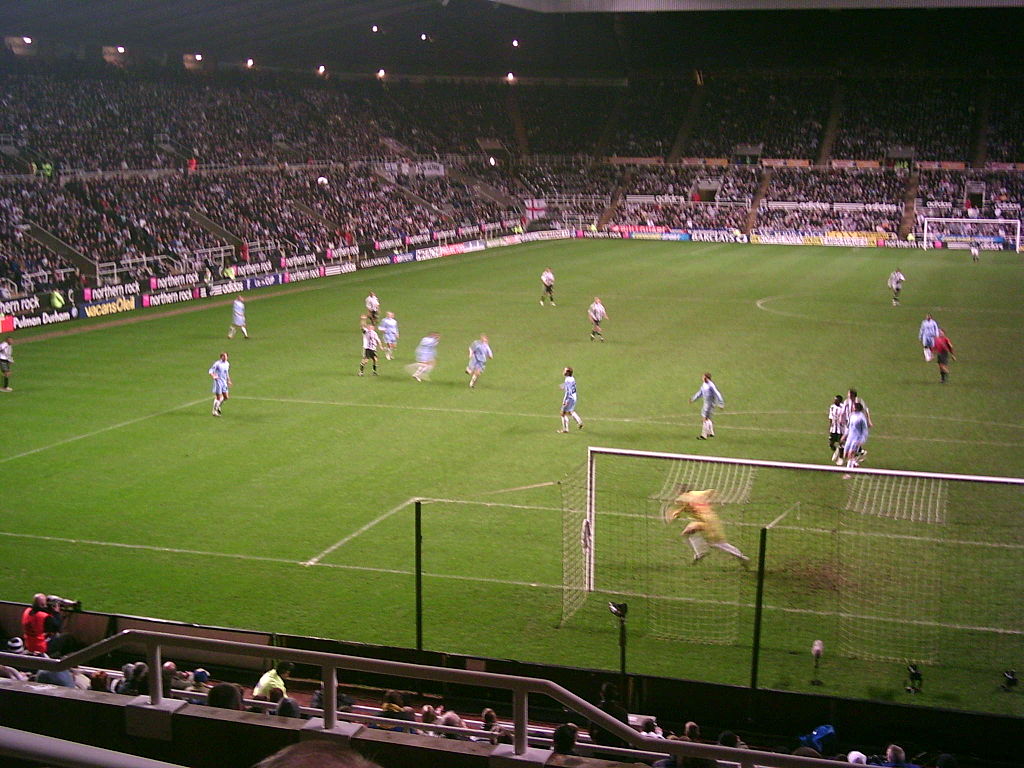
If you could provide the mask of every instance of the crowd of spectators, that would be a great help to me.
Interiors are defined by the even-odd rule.
[[[380,133],[365,101],[337,87],[263,74],[250,77],[185,78],[133,76],[109,68],[82,76],[50,71],[0,75],[0,131],[63,170],[118,170],[181,166],[191,156],[200,164],[241,165],[315,159],[367,158],[381,155]]]
[[[671,150],[679,131],[692,98],[692,89],[682,80],[643,80],[631,84],[627,92],[624,107],[620,113],[617,129],[611,139],[608,154],[633,157],[666,157]]]
[[[386,88],[386,96],[400,108],[391,125],[398,139],[421,153],[438,153],[477,154],[481,152],[477,139],[497,139],[512,151],[515,147],[514,128],[506,105],[507,87],[501,84],[453,83],[428,82],[424,83],[391,83]]]
[[[524,124],[531,154],[555,154],[560,155],[593,154],[598,140],[613,111],[615,105],[622,95],[622,88],[597,85],[570,86],[566,85],[524,85],[516,87],[515,95]]]
[[[834,203],[840,202],[901,204],[906,186],[906,174],[888,170],[817,170],[777,168],[773,171],[767,195],[769,199],[782,201]]]
[[[916,214],[918,231],[922,230],[925,217],[944,217],[978,219],[1007,219],[1008,225],[1000,233],[1006,235],[1014,228],[1008,224],[1014,219],[1022,219],[1022,207],[1024,203],[1024,173],[1009,171],[986,171],[930,170],[920,172],[918,191],[918,203]],[[989,226],[986,232],[979,226],[978,234],[995,234],[1000,228]],[[949,231],[961,231],[964,225],[956,225]],[[936,226],[932,225],[929,230],[936,231]]]
[[[992,161],[1009,162],[1024,162],[1024,98],[1021,94],[1019,82],[1002,82],[993,88],[993,95],[990,109],[987,136],[987,159]]]
[[[911,78],[851,81],[846,88],[845,105],[832,154],[835,158],[881,160],[893,146],[912,146],[917,160],[968,160],[974,118],[973,85],[969,80],[931,80],[924,82]]]
[[[591,165],[584,163],[559,163],[555,164],[521,164],[516,171],[525,187],[530,190],[532,197],[543,198],[566,196],[597,196],[609,198],[622,180],[622,171],[618,166],[598,165]]]
[[[778,209],[769,209],[762,207],[759,211],[753,232],[760,234],[784,232],[816,233],[837,231],[848,232],[872,232],[885,235],[898,233],[901,215],[862,211],[845,211],[833,210],[827,206],[822,208]]]
[[[732,166],[724,167],[708,166],[639,166],[634,169],[627,194],[638,195],[664,195],[684,197],[696,202],[707,201],[708,193],[701,190],[714,190],[714,201],[719,202],[748,202],[755,194],[760,178],[761,166]]]
[[[800,78],[749,76],[740,78],[712,78],[707,81],[703,106],[688,145],[684,149],[684,155],[692,157],[731,157],[737,144],[763,144],[763,157],[814,159],[828,113],[833,82],[823,78]]]
[[[718,229],[742,231],[746,226],[749,210],[747,206],[739,204],[693,203],[670,203],[648,204],[621,202],[615,212],[613,223],[689,230],[696,229]]]

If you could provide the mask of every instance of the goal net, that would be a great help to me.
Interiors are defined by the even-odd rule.
[[[1020,234],[1021,220],[1013,218],[997,219],[946,218],[924,216],[921,220],[923,227],[922,241],[924,248],[968,249],[975,246],[982,250],[1013,250],[1020,253]]]
[[[587,464],[563,480],[563,622],[583,621],[590,599],[628,600],[633,629],[661,639],[708,644],[747,645],[752,637],[755,595],[763,588],[764,647],[805,653],[814,639],[825,639],[831,648],[850,658],[969,666],[1019,663],[1024,642],[1024,581],[1018,577],[1024,553],[1024,536],[1017,522],[1024,497],[1024,479],[858,469],[596,448],[590,448]],[[701,519],[700,509],[678,500],[681,493],[712,490],[710,505],[715,520],[699,532],[709,552],[701,558],[686,525]],[[736,550],[712,546],[722,538]]]

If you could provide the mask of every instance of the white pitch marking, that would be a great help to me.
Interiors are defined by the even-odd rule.
[[[557,481],[548,481],[529,485],[517,487],[500,489],[481,493],[481,495],[491,495],[528,490],[555,485],[557,484]]]
[[[83,434],[64,439],[48,445],[40,447],[1,459],[0,464],[55,448],[67,444],[138,423],[146,420],[191,407],[206,401],[209,399],[205,397],[175,407],[122,422]]]
[[[341,539],[323,551],[308,560],[301,563],[306,566],[311,566],[319,564],[322,559],[361,534],[400,511],[418,499],[415,497],[411,497],[400,504],[377,517]]]
[[[365,403],[346,401],[332,401],[292,398],[279,398],[248,396],[233,396],[233,399],[290,404],[319,405],[352,408],[370,408],[488,416],[519,418],[536,418],[551,419],[550,414],[492,411],[472,409],[409,405],[394,403]],[[909,436],[882,435],[872,434],[873,439],[975,445],[989,445],[1001,447],[1024,447],[1021,443],[988,441],[963,440],[951,438],[929,438]],[[591,415],[590,420],[598,422],[631,423],[680,427],[679,421],[666,421],[652,418],[618,417],[604,417]],[[728,425],[731,430],[746,431],[769,432],[819,436],[819,431]]]
[[[488,507],[502,507],[514,509],[546,511],[554,511],[563,512],[562,508],[555,507],[509,504],[498,502],[490,502],[469,500],[421,497],[421,500],[427,502],[472,505]]]
[[[86,545],[209,557],[214,557],[289,565],[306,566],[306,562],[263,556],[204,551],[146,545],[99,541],[0,531],[0,536],[82,545]],[[897,618],[862,616],[839,612],[764,605],[765,609],[791,613],[852,618],[905,623],[951,629],[989,632],[1008,635],[1024,635],[1024,631],[993,627],[982,627]],[[524,586],[561,591],[565,589],[563,585],[451,574],[424,572],[425,577],[437,579],[475,582],[513,586]],[[646,593],[608,590],[598,590],[604,594],[620,596],[659,599],[670,601],[749,608],[749,604],[680,596],[651,595]],[[313,566],[345,570],[382,573],[409,576],[414,575],[412,571],[407,570],[317,562]]]

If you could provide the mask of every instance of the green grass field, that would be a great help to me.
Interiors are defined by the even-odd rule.
[[[556,481],[581,464],[590,445],[824,464],[828,460],[826,411],[833,395],[855,386],[870,406],[875,425],[869,444],[870,467],[1023,476],[1024,270],[1016,254],[987,255],[975,266],[964,253],[590,241],[525,246],[365,272],[249,296],[250,341],[225,339],[231,310],[224,298],[170,317],[164,309],[138,313],[139,322],[110,327],[84,321],[69,335],[34,340],[29,330],[16,336],[15,392],[0,397],[1,596],[20,601],[41,590],[83,600],[88,609],[393,645],[414,644],[412,496],[449,499],[424,506],[425,646],[430,649],[611,669],[618,667],[617,625],[597,597],[560,630],[562,505],[557,485],[504,493],[494,491]],[[1001,669],[1024,666],[1020,579],[1024,564],[1017,493],[972,536],[1011,543],[996,559],[962,548],[937,600],[978,604],[978,623],[1004,614],[999,644],[945,643],[937,667],[926,668],[926,691],[915,699],[903,694],[901,665],[826,655],[821,692],[1024,715],[1021,697],[995,691]],[[633,604],[630,670],[743,685],[749,680],[751,579],[737,583],[739,641],[725,646],[667,641],[644,631],[651,601]],[[761,685],[810,691],[809,641],[818,637],[835,649],[840,630],[817,615],[766,611]],[[793,532],[781,537],[767,602],[828,607],[827,569],[808,566],[815,544]],[[370,288],[399,319],[402,336],[397,361],[381,363],[381,376],[356,377],[361,344],[357,321]],[[948,331],[958,354],[949,385],[922,358],[916,329],[929,310]],[[704,370],[712,370],[729,406],[717,416],[717,440],[698,442],[699,409],[688,401]],[[586,430],[556,435],[564,365],[575,366]],[[208,367],[222,349],[230,351],[234,387],[221,419],[211,418]],[[441,333],[438,367],[431,381],[417,384],[404,369],[420,336]],[[476,390],[467,389],[466,347],[483,331],[496,352]],[[756,531],[785,499],[751,508],[748,527],[734,526],[738,544],[756,550]],[[596,294],[607,306],[606,343],[590,342],[585,310]],[[558,308],[537,306],[543,267],[555,270]],[[885,279],[896,265],[908,276],[902,306],[891,307]],[[664,555],[694,573],[685,545],[673,538]],[[954,524],[969,531],[976,508],[951,508]],[[715,552],[707,575],[736,564]],[[796,485],[792,493],[811,503],[819,492]],[[951,565],[925,557],[921,570]]]

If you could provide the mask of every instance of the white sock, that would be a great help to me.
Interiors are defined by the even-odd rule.
[[[245,326],[242,326],[241,329],[244,337],[248,338],[247,329]]]
[[[710,419],[707,421],[708,431],[708,435],[710,436],[714,436],[714,430],[713,423]]]
[[[216,411],[220,410],[220,401],[216,398],[214,398],[213,403],[213,410]]]
[[[583,423],[581,418],[574,412],[571,413],[572,418],[576,421],[577,424],[581,424]]]
[[[561,418],[562,426],[563,430],[568,431],[568,427],[569,423],[568,417],[563,415]]]
[[[733,545],[727,542],[718,542],[711,545],[735,557],[742,559],[746,559],[746,556],[737,548]]]
[[[707,552],[707,546],[703,538],[700,534],[691,534],[688,538],[690,544],[693,550],[695,555],[700,555]]]
[[[707,437],[709,432],[709,424],[710,422],[706,419],[702,419],[702,430],[701,434],[703,437]]]
[[[236,327],[232,326],[229,329],[228,338],[233,338],[233,337],[235,333],[235,328]]]

